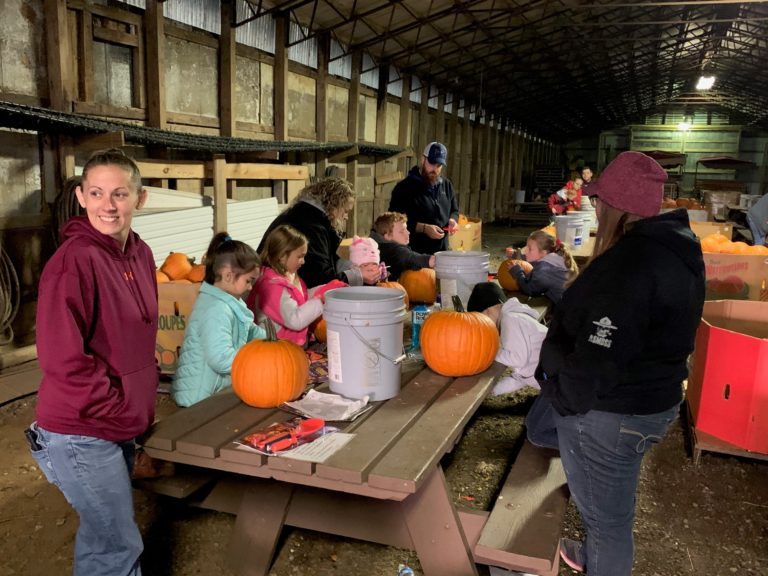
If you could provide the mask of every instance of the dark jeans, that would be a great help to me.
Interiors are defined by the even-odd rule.
[[[566,416],[559,415],[546,398],[539,397],[535,402],[526,421],[529,441],[539,446],[559,448],[570,491],[581,515],[586,531],[585,545],[583,549],[588,576],[631,576],[634,550],[632,529],[634,521],[635,497],[642,459],[645,453],[663,438],[669,426],[678,417],[679,405],[659,413],[647,415],[628,415],[592,410],[585,414]]]

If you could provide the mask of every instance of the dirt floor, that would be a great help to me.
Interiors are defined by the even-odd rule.
[[[635,576],[732,575],[768,576],[768,462],[705,453],[697,469],[693,465],[688,447],[689,434],[683,421],[674,425],[665,440],[651,451],[644,462],[637,503]],[[47,483],[29,454],[21,431],[34,419],[35,395],[0,406],[0,576],[56,576],[71,573],[72,554],[78,519],[57,489]],[[143,572],[147,576],[232,575],[226,565],[228,541],[235,517],[187,507],[175,501],[139,491],[135,493],[137,516],[144,538]],[[490,509],[521,440],[523,418],[533,398],[533,391],[525,390],[515,394],[488,399],[479,410],[455,450],[442,462],[457,504],[470,509]],[[410,551],[328,536],[299,529],[285,528],[270,575],[275,576],[396,576],[398,565],[405,563],[421,574],[418,558]],[[505,245],[521,243],[525,236],[524,230],[486,227],[483,235],[496,263]],[[563,530],[573,538],[579,535],[578,515],[571,506]],[[158,417],[169,414],[176,408],[166,395],[158,395]],[[576,574],[563,566],[560,575]],[[479,566],[480,576],[489,574],[486,567]]]

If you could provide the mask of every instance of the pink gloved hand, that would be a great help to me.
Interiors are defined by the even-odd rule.
[[[324,304],[325,300],[325,294],[329,291],[334,289],[348,286],[348,284],[339,280],[335,279],[327,283],[316,288],[312,296],[314,298],[319,298]]]

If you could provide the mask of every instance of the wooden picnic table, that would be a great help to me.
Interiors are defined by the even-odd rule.
[[[432,372],[419,361],[409,360],[403,365],[402,388],[395,398],[375,403],[375,408],[342,428],[356,436],[321,464],[247,451],[233,441],[270,423],[292,417],[279,409],[258,409],[245,405],[231,392],[220,393],[157,422],[144,440],[144,448],[151,457],[188,466],[214,477],[196,503],[202,507],[237,514],[228,559],[238,574],[260,576],[268,574],[283,525],[287,525],[416,550],[426,576],[465,576],[478,574],[475,562],[487,558],[486,563],[543,574],[557,574],[557,534],[544,538],[532,528],[522,530],[533,549],[531,557],[497,550],[510,542],[509,512],[527,520],[542,512],[552,532],[552,510],[564,510],[562,491],[564,481],[558,459],[534,451],[539,468],[532,476],[549,479],[544,503],[527,493],[528,479],[512,490],[521,501],[517,505],[511,492],[497,516],[496,527],[481,541],[489,513],[456,509],[439,461],[458,442],[464,429],[505,367],[497,363],[479,375],[452,379]],[[175,496],[187,496],[199,487],[194,482]]]

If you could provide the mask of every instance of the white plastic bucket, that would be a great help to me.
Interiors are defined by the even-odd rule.
[[[581,209],[577,212],[584,219],[585,233],[586,237],[586,231],[596,230],[597,225],[596,210],[585,196],[582,200]]]
[[[585,226],[583,215],[572,214],[555,216],[556,238],[574,248],[582,245],[583,241]]]
[[[457,251],[443,251],[435,253],[435,269],[441,300],[441,304],[443,308],[453,309],[452,299],[453,295],[458,295],[462,302],[466,306],[473,288],[477,283],[487,281],[489,266],[489,254],[484,252],[476,251],[461,252]]]
[[[376,287],[347,287],[333,290],[326,293],[323,315],[327,325],[327,344],[330,390],[345,397],[359,399],[368,396],[370,400],[384,400],[396,396],[400,389],[400,362],[403,358],[403,324],[407,314],[402,291],[397,289]]]

